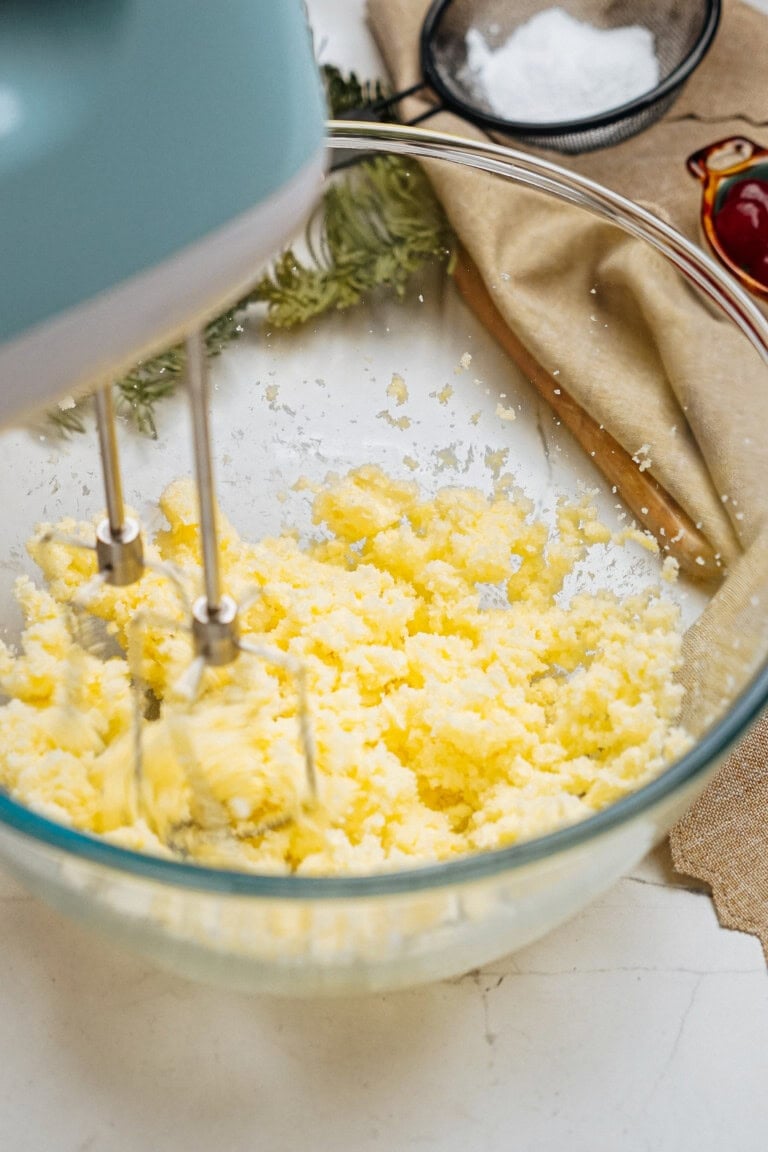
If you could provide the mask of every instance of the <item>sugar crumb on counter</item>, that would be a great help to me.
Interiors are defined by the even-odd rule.
[[[438,473],[447,469],[458,470],[459,466],[459,461],[456,450],[457,444],[452,444],[440,449],[434,450],[433,455],[437,463],[436,466]]]
[[[490,471],[492,476],[497,479],[506,465],[509,455],[509,448],[493,449],[487,446],[484,456],[484,461],[486,468]]]
[[[132,644],[132,665],[160,702],[160,717],[147,725],[141,786],[135,787],[130,674],[124,658],[98,659],[75,643],[70,603],[95,572],[93,555],[35,537],[29,547],[47,582],[44,590],[22,577],[15,591],[26,622],[19,653],[0,644],[0,684],[11,700],[0,709],[0,780],[13,796],[51,818],[142,852],[167,855],[179,847],[193,860],[271,873],[334,874],[398,868],[508,845],[585,818],[653,778],[691,743],[677,723],[683,690],[674,677],[682,659],[679,611],[657,588],[622,599],[607,591],[579,592],[563,603],[562,587],[593,545],[612,538],[588,497],[557,505],[555,531],[534,515],[533,506],[505,473],[491,498],[472,488],[446,487],[426,497],[414,481],[397,481],[372,465],[329,478],[313,499],[314,541],[300,543],[295,532],[249,543],[221,516],[222,576],[235,595],[259,589],[242,614],[242,633],[250,642],[299,660],[305,671],[317,749],[320,804],[293,824],[254,836],[252,829],[298,803],[305,783],[298,737],[296,686],[282,668],[250,657],[206,673],[202,700],[188,712],[174,702],[174,688],[191,657],[184,612],[171,583],[153,570],[128,589],[102,588],[92,605],[123,648]],[[199,581],[199,535],[193,486],[179,480],[160,499],[167,525],[147,551]],[[503,603],[488,607],[482,592],[490,586],[503,590]],[[89,526],[67,521],[62,531],[87,533]],[[131,621],[152,612],[138,638]]]
[[[649,532],[641,529],[634,525],[622,529],[614,535],[614,539],[617,543],[622,544],[632,541],[638,544],[646,551],[653,554],[659,554],[659,545],[657,539]],[[619,515],[619,519],[625,518],[626,513]],[[647,509],[642,510],[647,513]]]
[[[632,457],[633,462],[637,464],[639,472],[644,472],[652,467],[652,461],[650,457],[651,446],[648,444],[643,444]]]
[[[383,410],[377,413],[377,418],[382,420],[395,429],[402,431],[407,431],[411,426],[412,420],[406,415],[402,415],[398,417],[393,416],[393,414],[387,410]]]
[[[305,475],[299,476],[290,489],[295,492],[305,492],[303,491],[316,492],[320,486]]]
[[[442,406],[446,406],[454,394],[454,389],[452,385],[446,383],[442,389],[429,393],[430,398],[437,399]]]
[[[409,398],[409,394],[407,386],[402,376],[397,373],[393,373],[390,383],[386,390],[387,397],[397,406],[401,406],[407,402]]]
[[[500,401],[496,407],[495,413],[498,418],[504,421],[511,422],[516,420],[516,414],[514,408],[510,407],[505,407]]]

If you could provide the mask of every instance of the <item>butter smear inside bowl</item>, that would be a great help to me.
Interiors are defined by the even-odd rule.
[[[612,539],[588,500],[559,504],[553,533],[522,494],[499,485],[491,498],[472,488],[446,487],[430,497],[370,465],[328,480],[313,496],[314,539],[302,543],[294,533],[249,543],[222,519],[223,570],[228,587],[246,602],[248,590],[259,590],[242,614],[242,633],[252,643],[289,654],[305,668],[317,753],[319,803],[290,824],[259,832],[276,814],[300,806],[305,771],[296,728],[296,687],[284,670],[251,658],[206,672],[200,702],[186,709],[173,692],[191,656],[185,611],[171,582],[152,571],[128,589],[103,588],[91,606],[117,642],[116,655],[103,659],[80,643],[73,599],[94,575],[93,555],[35,537],[29,548],[45,577],[45,590],[21,578],[16,591],[26,622],[19,653],[0,646],[0,682],[10,701],[0,708],[0,782],[13,796],[46,816],[136,850],[260,872],[336,875],[402,868],[511,844],[582,819],[649,781],[691,744],[677,721],[683,690],[674,677],[682,659],[679,611],[657,588],[624,598],[603,590],[564,595],[563,584],[593,545]],[[160,504],[168,524],[148,549],[155,559],[174,562],[191,586],[199,582],[197,512],[191,484],[180,480],[166,489]],[[155,719],[147,720],[142,770],[137,781],[133,752],[131,668],[150,691]],[[71,534],[89,529],[70,521],[59,527]]]

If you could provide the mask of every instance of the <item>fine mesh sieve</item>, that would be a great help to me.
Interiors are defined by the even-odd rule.
[[[661,77],[657,87],[629,102],[596,115],[568,122],[517,122],[500,118],[467,81],[467,31],[477,29],[492,49],[504,44],[516,28],[544,9],[542,4],[532,0],[436,0],[429,10],[422,27],[420,46],[422,82],[375,106],[379,113],[405,97],[430,88],[438,98],[431,108],[410,122],[418,123],[443,110],[450,110],[482,128],[514,137],[530,145],[576,153],[616,144],[650,126],[670,108],[688,78],[707,53],[719,25],[721,0],[689,0],[683,5],[673,0],[657,0],[639,5],[629,0],[564,0],[559,6],[576,19],[604,29],[641,24],[653,33]]]

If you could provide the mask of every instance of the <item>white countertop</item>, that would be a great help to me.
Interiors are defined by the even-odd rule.
[[[764,959],[756,939],[719,929],[709,897],[674,878],[663,848],[570,924],[514,957],[456,981],[395,995],[345,1002],[277,1002],[200,987],[155,971],[41,906],[7,878],[0,883],[0,1151],[20,1152],[275,1152],[307,1146],[314,1152],[498,1152],[512,1148],[536,1152],[763,1152],[768,1131],[768,985]],[[362,0],[308,0],[322,58],[371,75],[378,67],[362,21]]]
[[[768,985],[762,953],[755,939],[719,929],[708,896],[682,888],[670,877],[663,853],[657,853],[581,916],[536,945],[477,974],[410,992],[353,1001],[273,1001],[207,989],[156,971],[49,912],[8,880],[0,882],[0,1147],[5,1152],[259,1152],[307,1148],[318,1152],[630,1152],[763,1152],[768,1124]]]

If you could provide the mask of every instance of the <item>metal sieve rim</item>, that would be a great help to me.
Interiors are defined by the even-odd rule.
[[[676,93],[703,60],[711,46],[720,23],[722,12],[722,0],[706,0],[706,20],[699,36],[689,51],[667,77],[654,88],[631,101],[602,113],[576,120],[551,122],[512,121],[487,114],[462,100],[444,82],[435,62],[432,48],[436,31],[442,16],[452,0],[434,0],[421,27],[419,47],[422,74],[426,82],[449,108],[482,127],[519,138],[561,136],[571,133],[609,127],[633,115],[651,108],[658,102]]]

